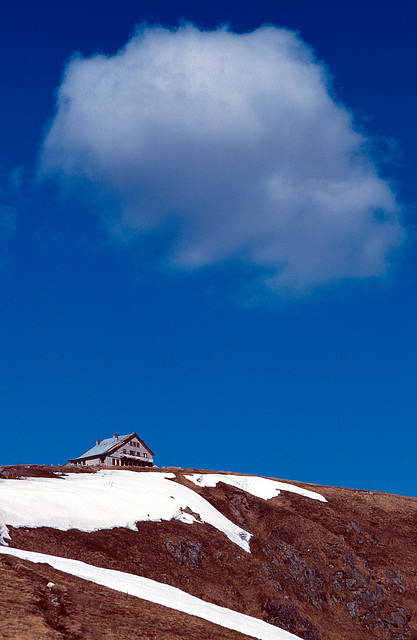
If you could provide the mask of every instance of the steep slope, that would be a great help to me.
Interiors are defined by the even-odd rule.
[[[140,638],[146,640],[188,640],[195,637],[204,640],[252,640],[248,636],[229,630],[196,617],[115,591],[57,571],[45,564],[36,564],[0,554],[0,614],[0,636],[2,640],[50,640],[58,638],[65,640],[104,640]]]
[[[175,587],[132,574],[98,567],[71,559],[33,552],[10,548],[3,548],[0,553],[36,563],[45,563],[61,572],[81,578],[85,580],[153,603],[203,619],[228,629],[234,630],[260,640],[297,640],[296,636],[261,620],[205,601],[195,597]],[[49,582],[46,588],[52,591],[55,587],[55,583]]]
[[[291,483],[287,485],[267,484],[276,491],[268,498],[258,489],[263,482],[235,474],[213,474],[196,470],[163,469],[168,492],[163,499],[177,504],[176,516],[159,521],[145,520],[138,507],[134,508],[133,521],[112,521],[118,526],[94,531],[56,526],[64,511],[51,502],[49,515],[41,507],[36,528],[27,513],[26,525],[1,498],[17,489],[12,500],[23,503],[29,493],[27,485],[40,488],[40,480],[12,481],[11,476],[24,475],[26,470],[5,468],[2,474],[10,477],[0,481],[0,522],[8,526],[11,547],[76,559],[101,567],[123,571],[173,585],[201,599],[266,621],[308,640],[416,639],[415,622],[417,618],[417,499],[385,494]],[[19,572],[9,564],[12,560],[0,556],[1,565],[12,583]],[[107,492],[101,485],[100,474],[88,474],[95,486],[97,502]],[[111,474],[140,474],[142,490],[146,495],[144,475],[150,473],[148,486],[155,471],[115,471]],[[62,496],[65,478],[52,477],[49,481]],[[222,518],[207,519],[206,503]],[[65,585],[76,579],[62,574],[57,584]],[[132,488],[126,500],[137,504],[138,497]],[[108,614],[103,613],[102,622],[109,634]],[[154,637],[117,634],[100,637]],[[42,527],[42,518],[56,518]],[[104,588],[89,584],[89,592]],[[10,609],[0,594],[2,608]],[[46,467],[45,475],[56,471]],[[112,475],[117,484],[123,478]],[[32,565],[32,571],[39,571],[39,565]],[[211,637],[222,638],[216,630]],[[27,568],[30,564],[19,560]]]

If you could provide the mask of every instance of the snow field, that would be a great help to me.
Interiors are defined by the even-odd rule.
[[[124,470],[110,471],[102,470],[95,474],[70,474],[57,478],[28,478],[17,480],[0,480],[0,542],[6,544],[2,526],[25,527],[50,527],[62,530],[77,529],[90,532],[95,530],[123,527],[135,530],[138,521],[167,521],[175,519],[188,524],[201,521],[212,525],[245,551],[250,552],[249,542],[251,534],[240,528],[223,515],[201,496],[190,488],[170,480],[176,476],[172,473],[154,472],[138,473]]]
[[[282,491],[286,491],[324,502],[328,502],[321,494],[301,488],[291,484],[268,479],[262,477],[219,474],[194,474],[183,476],[198,486],[205,487],[215,487],[218,482],[223,482],[243,490],[257,497],[267,500],[277,496]]]
[[[52,567],[63,572],[124,593],[191,615],[207,620],[223,627],[237,631],[260,640],[300,640],[297,636],[269,624],[261,620],[199,599],[177,588],[138,576],[113,570],[100,568],[75,560],[11,548],[2,547],[0,552],[33,562],[48,564]]]

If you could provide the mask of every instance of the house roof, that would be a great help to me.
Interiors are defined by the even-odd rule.
[[[150,452],[152,456],[154,455],[147,445],[139,438],[135,432],[125,435],[114,436],[103,440],[97,445],[96,445],[80,456],[70,460],[70,462],[90,458],[97,457],[114,452],[133,437],[136,437],[146,448]]]
[[[73,460],[78,460],[93,457],[97,457],[106,453],[107,453],[115,447],[115,445],[122,445],[127,438],[133,437],[134,433],[129,434],[115,437],[115,436],[103,440],[97,445],[96,445],[80,456]]]

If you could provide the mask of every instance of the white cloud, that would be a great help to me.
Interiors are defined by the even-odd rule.
[[[190,24],[175,30],[144,27],[114,56],[75,57],[67,66],[58,94],[57,111],[45,139],[41,155],[41,175],[55,174],[66,184],[83,177],[118,204],[119,215],[111,223],[111,233],[127,241],[168,225],[173,235],[165,257],[171,266],[192,270],[236,258],[269,276],[265,283],[275,289],[289,288],[301,291],[344,278],[384,275],[388,267],[390,254],[403,237],[394,194],[364,150],[367,140],[354,129],[350,112],[332,98],[327,72],[297,35],[284,29],[265,26],[249,34],[235,34],[224,28],[213,31],[200,31]]]

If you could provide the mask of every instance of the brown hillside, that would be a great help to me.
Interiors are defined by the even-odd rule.
[[[254,640],[242,634],[228,630],[203,620],[96,585],[54,570],[47,565],[35,564],[8,556],[0,557],[1,602],[0,635],[1,640],[50,640],[58,638],[65,640],[130,640],[137,637],[146,640],[188,640],[195,637],[204,640]]]
[[[137,532],[120,528],[89,533],[72,530],[10,528],[11,546],[82,560],[95,565],[133,573],[171,584],[206,600],[265,620],[309,640],[417,640],[417,499],[372,492],[297,484],[322,493],[329,503],[323,503],[284,491],[267,502],[221,482],[214,488],[198,488],[183,477],[194,470],[169,469],[176,474],[175,482],[182,482],[201,494],[228,518],[253,534],[250,554],[246,553],[209,525],[200,523],[189,525],[178,522],[139,522]],[[221,638],[244,637],[199,621],[198,632],[189,626],[195,618],[163,609],[164,631],[160,626],[160,608],[56,572],[43,566],[19,562],[25,569],[17,569],[10,558],[2,560],[3,584],[19,587],[19,602],[2,588],[0,595],[3,623],[15,608],[20,610],[19,624],[29,624],[33,616],[46,630],[33,635],[4,635],[5,638],[50,638],[46,633],[57,628],[51,625],[42,590],[49,579],[68,590],[71,605],[65,608],[68,629],[61,632],[66,640],[91,637],[114,638]],[[124,634],[112,631],[111,606],[98,607],[107,597],[123,610]],[[144,616],[143,610],[149,612],[148,632],[156,635],[138,635],[135,620]],[[2,476],[18,477],[19,468],[3,468]],[[185,635],[177,634],[175,616],[190,620],[179,624]],[[94,635],[102,627],[108,635]],[[63,471],[46,467],[44,473]]]

